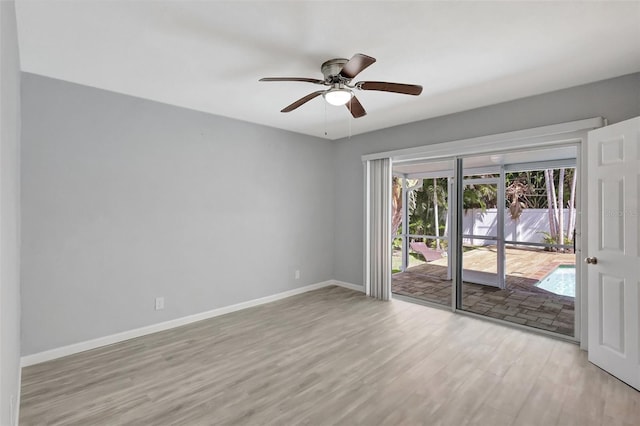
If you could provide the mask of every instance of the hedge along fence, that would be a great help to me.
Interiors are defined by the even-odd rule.
[[[511,241],[543,243],[544,233],[549,233],[549,216],[548,209],[524,209],[518,220],[513,220],[510,215],[509,210],[505,208],[505,240]],[[466,211],[463,217],[463,234],[467,235],[484,236],[497,236],[497,208],[483,210],[479,209],[470,209]],[[496,242],[491,240],[464,238],[462,243],[473,245],[492,245]],[[565,234],[570,212],[569,208],[564,208],[564,214]],[[575,209],[572,212],[575,220]]]

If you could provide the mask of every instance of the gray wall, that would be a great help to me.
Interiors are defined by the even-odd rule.
[[[332,279],[334,196],[332,142],[188,110],[30,74],[22,74],[22,118],[24,125],[22,144],[22,300],[23,304],[22,351],[25,355],[217,308]],[[165,296],[166,310],[154,311],[155,296]],[[302,271],[300,280],[294,280],[294,269]]]
[[[18,386],[20,366],[20,320],[19,231],[20,185],[19,180],[20,114],[20,70],[17,40],[15,6],[13,1],[0,1],[0,146],[0,384],[0,425],[10,425],[16,416],[19,390]]]
[[[613,79],[463,112],[360,135],[336,142],[335,206],[334,279],[359,285],[363,284],[363,171],[361,156],[366,154],[426,145],[541,126],[600,116],[607,118],[610,124],[640,115],[640,73]]]
[[[30,74],[23,74],[22,242],[23,355],[30,354],[264,296],[333,278],[362,285],[363,251],[363,181],[361,155],[600,116],[615,122],[640,115],[640,73],[628,76],[392,128],[331,142],[103,91]],[[156,312],[152,306],[156,296],[166,297],[166,310]],[[294,280],[294,269],[302,270],[301,280]]]

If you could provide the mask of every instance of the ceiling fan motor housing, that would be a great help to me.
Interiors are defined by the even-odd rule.
[[[342,82],[348,82],[351,80],[339,75],[342,70],[344,66],[349,60],[344,58],[336,58],[324,62],[321,66],[321,71],[326,81],[333,83],[341,82],[338,80],[342,80]]]

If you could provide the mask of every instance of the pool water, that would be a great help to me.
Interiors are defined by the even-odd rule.
[[[543,289],[554,293],[560,295],[572,297],[575,297],[575,266],[570,266],[559,266],[543,279],[536,284],[536,286]]]

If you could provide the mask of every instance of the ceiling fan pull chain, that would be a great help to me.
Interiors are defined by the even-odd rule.
[[[324,135],[326,136],[328,135],[327,130],[327,104],[328,103],[324,102]]]
[[[349,126],[348,133],[348,139],[351,139],[352,131],[352,124],[353,116],[351,113],[348,117]],[[352,96],[349,101],[349,110],[352,111],[353,111],[352,107],[353,105],[352,104],[353,96]]]

